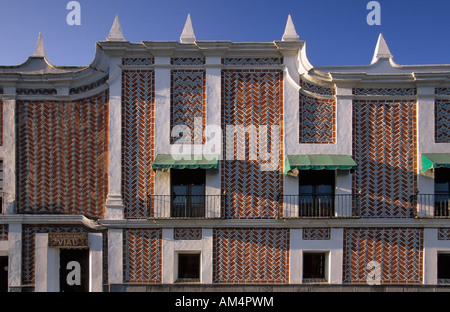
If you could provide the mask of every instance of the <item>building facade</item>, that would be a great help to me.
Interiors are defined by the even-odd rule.
[[[342,285],[354,287],[380,285],[426,287],[446,286],[450,281],[450,65],[423,65],[405,66],[396,64],[381,34],[370,66],[312,66],[307,59],[305,42],[300,40],[289,16],[282,40],[266,43],[242,43],[196,40],[189,16],[179,41],[130,43],[124,39],[117,16],[106,41],[97,42],[94,61],[86,67],[54,66],[48,61],[41,35],[33,55],[20,66],[0,66],[2,199],[0,222],[0,280],[4,291],[115,291],[159,289],[163,287],[202,287],[214,290],[231,285],[285,287]]]

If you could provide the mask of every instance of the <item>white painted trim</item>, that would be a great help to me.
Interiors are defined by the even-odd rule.
[[[48,233],[37,233],[35,238],[36,242],[35,247],[35,292],[59,292],[59,248],[48,248]]]
[[[176,282],[177,278],[177,268],[178,262],[177,254],[181,252],[187,252],[200,253],[201,257],[201,271],[200,282],[203,284],[211,284],[213,271],[212,263],[213,255],[213,230],[202,228],[202,240],[174,240],[174,229],[163,229],[162,237],[163,241],[163,259],[162,263],[163,267],[163,284],[172,284]]]
[[[424,235],[423,258],[424,259],[423,266],[423,280],[425,285],[438,285],[437,273],[438,275],[438,253],[443,252],[450,252],[450,240],[438,240],[438,229],[434,228],[424,229]]]
[[[117,77],[117,79],[110,80],[109,97],[109,124],[108,177],[108,194],[105,209],[105,219],[124,219],[124,209],[121,190],[122,170],[122,148],[122,82],[121,75],[118,75],[118,71],[121,71],[119,67],[122,61],[121,57],[110,57],[110,77]]]
[[[108,276],[109,284],[123,284],[123,270],[124,272],[123,263],[123,229],[109,229],[108,232]]]
[[[22,262],[22,224],[9,224],[8,238],[9,250],[8,269],[8,287],[19,287],[21,284]]]
[[[327,258],[328,270],[326,278],[329,284],[342,284],[343,248],[343,228],[331,228],[331,240],[303,240],[303,229],[291,229],[290,234],[290,250],[291,254],[290,259],[290,284],[303,284],[303,252],[315,251],[327,253]]]
[[[89,253],[89,292],[103,292],[103,237],[102,233],[88,233]]]

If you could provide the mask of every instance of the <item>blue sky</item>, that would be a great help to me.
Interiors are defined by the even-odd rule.
[[[178,41],[188,13],[190,13],[197,40],[230,40],[236,42],[270,42],[281,39],[288,14],[291,15],[301,40],[306,40],[308,58],[313,65],[365,65],[370,63],[379,32],[383,33],[396,62],[403,65],[418,64],[450,64],[450,0],[379,0],[381,7],[381,25],[369,26],[365,20],[370,11],[365,8],[370,0],[257,0],[167,0],[163,1],[111,0],[79,0],[81,7],[81,26],[69,26],[65,20],[70,11],[65,8],[69,0],[41,0],[37,1],[11,0],[0,0],[0,65],[20,65],[33,53],[38,34],[42,32],[50,62],[56,65],[89,65],[94,58],[95,42],[106,39],[116,14],[118,14],[126,40],[132,42],[169,40]]]

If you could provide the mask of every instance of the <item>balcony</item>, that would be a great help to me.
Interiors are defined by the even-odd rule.
[[[411,201],[414,208],[415,206],[415,213],[418,218],[450,218],[450,194],[446,193],[441,194],[418,194],[411,196]]]
[[[218,219],[223,218],[222,207],[225,207],[225,195],[147,195],[147,208],[148,218],[155,219]]]
[[[360,214],[360,206],[359,195],[351,194],[336,195],[320,194],[315,195],[280,195],[279,199],[280,203],[279,209],[279,218],[349,218],[358,217]]]

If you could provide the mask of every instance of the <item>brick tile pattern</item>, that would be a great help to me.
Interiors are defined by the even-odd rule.
[[[69,94],[80,94],[97,88],[105,84],[108,79],[109,79],[109,75],[107,75],[93,82],[82,86],[71,88],[70,87]]]
[[[299,138],[300,143],[309,144],[332,144],[336,143],[336,101],[328,99],[320,99],[305,95],[300,92],[299,119],[299,129],[300,133]]]
[[[254,65],[258,66],[265,65],[279,65],[283,64],[283,58],[246,58],[233,57],[229,58],[223,58],[222,60],[222,64],[225,65]]]
[[[413,88],[354,88],[353,90],[353,94],[359,96],[413,96],[417,94],[417,89]]]
[[[171,70],[171,130],[176,126],[188,126],[192,134],[192,141],[188,143],[201,144],[204,144],[204,129],[206,125],[206,72],[203,70]],[[200,129],[195,129],[194,124],[195,118],[200,118],[201,122]],[[179,137],[171,137],[171,144],[176,143],[181,136]],[[181,143],[187,143],[189,142],[178,142]]]
[[[122,193],[125,207],[124,210],[125,217],[133,219],[140,218],[145,218],[147,215],[146,201],[147,202],[146,194],[153,194],[154,184],[154,173],[151,167],[154,157],[154,144],[155,140],[154,135],[155,131],[154,110],[154,71],[150,70],[124,70],[122,73],[122,130]]]
[[[176,58],[171,58],[171,65],[180,65],[184,66],[189,65],[204,65],[205,63],[205,58],[186,58],[174,57]]]
[[[122,59],[122,63],[123,65],[140,66],[144,66],[153,65],[154,63],[154,58],[124,58]]]
[[[435,94],[438,95],[450,95],[450,87],[443,87],[441,88],[436,88],[435,90]]]
[[[335,89],[331,87],[321,86],[311,83],[308,82],[301,79],[300,78],[300,83],[302,90],[319,95],[325,95],[330,96],[335,95]]]
[[[125,229],[123,237],[124,267],[124,274],[123,279],[125,283],[162,283],[162,231],[159,229]]]
[[[262,171],[260,166],[264,157],[258,156],[258,160],[250,160],[248,151],[249,145],[258,143],[247,139],[243,142],[235,142],[235,155],[232,160],[228,159],[221,162],[222,182],[222,188],[227,196],[225,214],[225,218],[276,218],[278,210],[277,195],[283,192],[283,178],[281,170],[283,163],[283,144],[282,140],[283,118],[283,76],[282,71],[276,70],[222,70],[222,129],[226,129],[228,125],[239,125],[245,127],[254,125],[259,132],[258,124],[268,126],[268,146],[272,146],[272,140],[278,140],[280,152],[277,170],[267,171]],[[246,155],[236,155],[236,145],[245,146]],[[282,132],[278,135],[273,134],[270,126],[279,126]],[[223,150],[226,151],[227,141],[232,138],[228,138],[224,130]]]
[[[174,240],[201,240],[202,238],[202,229],[200,228],[177,228],[175,229],[174,230]]]
[[[412,212],[410,197],[417,189],[417,167],[416,110],[416,103],[412,101],[363,100],[353,102],[353,155],[359,169],[353,174],[354,195],[361,191],[361,217],[410,217]]]
[[[9,228],[8,224],[3,224],[1,225],[0,226],[0,241],[7,241],[8,239]]]
[[[17,101],[17,121],[18,125],[17,138],[17,213],[27,213],[38,214],[47,213],[81,214],[91,217],[101,218],[104,214],[104,206],[107,194],[108,181],[107,166],[108,144],[108,90],[95,96],[72,102],[40,101]]]
[[[218,228],[213,230],[213,283],[289,283],[289,229],[240,229]]]
[[[331,238],[331,229],[329,228],[303,228],[303,240],[330,240]]]
[[[435,103],[435,143],[450,143],[450,100],[436,100]]]
[[[380,264],[382,284],[418,284],[422,283],[423,275],[423,229],[413,228],[346,228],[344,232],[343,278],[344,283],[366,284],[368,274],[372,271],[366,267],[372,261],[376,261]]]
[[[84,233],[87,231],[82,227],[77,226],[73,226],[47,225],[23,225],[22,230],[22,285],[35,285],[35,266],[36,240],[35,238],[37,233]]]
[[[450,228],[439,228],[438,231],[438,240],[450,240]]]
[[[57,94],[57,90],[54,88],[34,88],[36,89],[28,88],[17,88],[16,90],[16,94],[19,95],[55,95]]]

